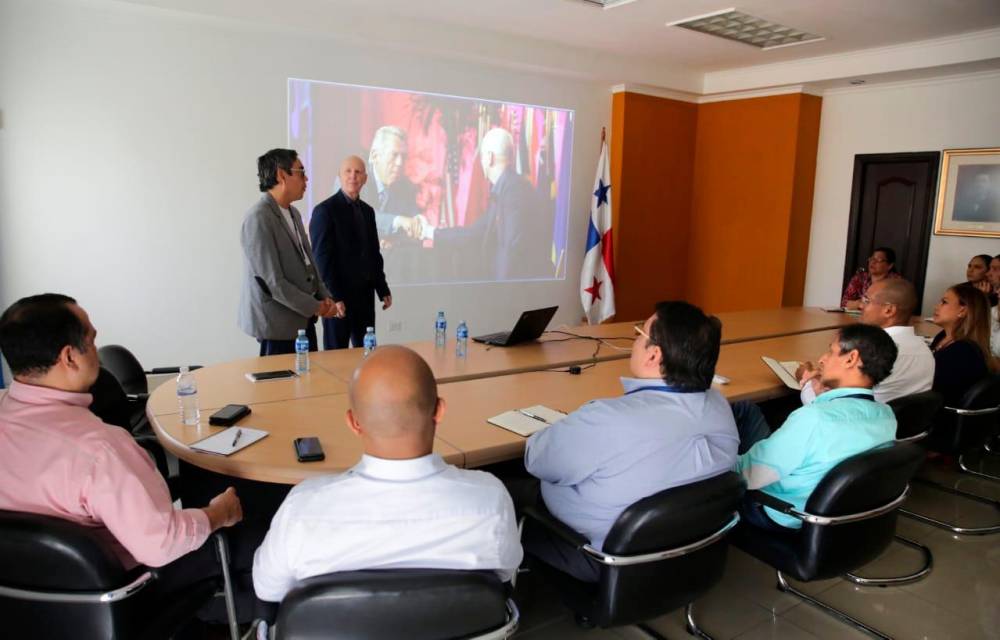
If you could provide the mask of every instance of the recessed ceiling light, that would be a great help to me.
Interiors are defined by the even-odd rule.
[[[707,14],[667,23],[667,26],[676,26],[744,43],[766,50],[820,41],[825,38],[820,36],[744,13],[731,8]],[[601,0],[585,0],[589,2],[598,2]]]

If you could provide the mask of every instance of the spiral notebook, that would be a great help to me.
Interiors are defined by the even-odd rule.
[[[530,407],[508,411],[488,419],[489,423],[525,437],[543,429],[558,421],[568,414],[540,405],[535,405]]]
[[[270,434],[266,431],[242,426],[233,426],[188,445],[191,449],[199,452],[217,455],[228,456],[257,442]]]

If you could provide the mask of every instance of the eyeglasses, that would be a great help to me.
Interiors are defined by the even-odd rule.
[[[296,173],[301,174],[305,178],[306,172],[304,168],[293,168],[288,171],[292,174]]]
[[[886,305],[893,304],[888,302],[877,302],[868,296],[867,295],[863,295],[860,300],[862,305],[877,304],[884,306]]]
[[[643,330],[641,325],[637,324],[633,326],[633,328],[635,333],[644,337],[652,343],[652,338]]]
[[[886,260],[888,259],[875,257],[873,256],[868,259],[869,264],[873,262],[877,263],[887,263],[890,261]]]

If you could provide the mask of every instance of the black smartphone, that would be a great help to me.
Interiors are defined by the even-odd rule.
[[[297,374],[291,370],[276,370],[278,371],[255,372],[245,374],[247,378],[254,382],[290,378],[296,377]]]
[[[209,425],[226,426],[231,426],[247,415],[251,414],[251,410],[247,405],[233,404],[229,404],[212,414],[209,418]]]
[[[322,449],[319,439],[315,437],[307,437],[303,438],[295,438],[294,443],[295,449],[298,461],[303,462],[321,461],[325,459],[325,455]]]

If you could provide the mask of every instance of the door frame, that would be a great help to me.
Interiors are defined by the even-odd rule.
[[[928,215],[923,230],[923,237],[919,244],[920,251],[917,275],[913,282],[917,297],[917,306],[914,313],[920,314],[926,277],[929,247],[934,221],[936,195],[941,153],[937,151],[920,152],[855,154],[845,263],[842,286],[842,291],[857,270],[857,235],[859,231],[863,188],[864,169],[868,164],[916,161],[928,161],[928,185],[925,206]]]

